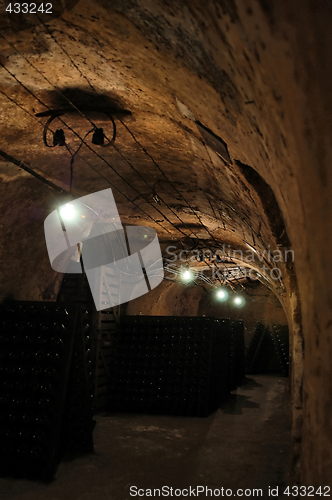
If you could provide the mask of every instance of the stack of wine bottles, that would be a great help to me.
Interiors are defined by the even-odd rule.
[[[78,327],[74,339],[71,364],[69,374],[61,437],[61,443],[62,453],[65,458],[71,458],[76,455],[82,453],[88,453],[93,451],[93,445],[92,432],[94,427],[93,412],[93,375],[91,371],[92,364],[91,355],[91,340],[90,336],[91,312],[81,310],[78,319]]]
[[[278,363],[282,374],[286,376],[289,374],[289,330],[287,325],[282,325],[278,324],[273,326],[272,330],[275,346],[276,354],[277,352]]]
[[[0,422],[0,475],[24,477],[47,480],[52,480],[61,456],[60,438],[66,433],[64,423],[68,421],[65,405],[66,401],[72,400],[68,390],[73,388],[74,382],[68,388],[68,378],[75,379],[75,358],[72,362],[73,346],[83,334],[79,328],[80,306],[37,302],[12,302],[0,307],[1,322],[0,347]],[[82,390],[86,395],[87,377],[82,375],[82,368],[78,368],[78,379],[82,379]],[[76,348],[78,354],[77,365],[82,367],[82,360],[78,357],[83,353]],[[89,412],[90,426],[90,434],[92,427],[92,418]],[[87,401],[86,397],[82,395],[82,400]]]
[[[245,376],[245,352],[244,329],[244,322],[241,320],[235,320],[230,322],[230,388],[232,391],[237,389],[241,384]]]
[[[263,373],[277,373],[288,376],[289,354],[289,334],[287,325],[270,325],[257,323],[255,332],[247,349],[246,356],[246,371],[248,374]]]
[[[135,316],[124,319],[116,337],[113,364],[110,406],[113,411],[124,411],[171,414],[177,415],[206,416],[218,408],[220,403],[230,391],[230,352],[231,324],[230,320],[218,320],[202,317],[187,317]]]

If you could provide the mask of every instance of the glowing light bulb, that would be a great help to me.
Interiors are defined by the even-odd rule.
[[[73,205],[71,204],[66,204],[60,208],[60,213],[63,219],[68,220],[70,220],[74,218],[75,216],[75,209]]]
[[[221,301],[226,301],[228,299],[228,295],[229,295],[227,290],[223,289],[218,289],[216,293],[217,298]]]
[[[181,275],[182,279],[185,281],[190,281],[192,279],[192,275],[191,271],[187,269],[188,270],[183,271]]]
[[[242,307],[244,305],[245,301],[246,300],[242,297],[240,296],[236,296],[238,297],[235,297],[233,303],[234,301],[234,305],[238,307]]]

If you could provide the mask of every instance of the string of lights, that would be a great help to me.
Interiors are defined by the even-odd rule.
[[[203,274],[193,270],[177,268],[165,266],[165,271],[175,275],[178,280],[177,282],[189,283],[193,283],[199,287],[199,281],[203,281],[205,283],[211,287],[209,288],[215,288],[215,283]],[[225,287],[218,287],[215,292],[215,298],[220,302],[224,303],[228,301],[229,297],[229,290]],[[232,304],[236,307],[243,307],[245,304],[245,298],[241,295],[236,294],[232,296]],[[230,281],[228,281],[228,287],[234,291],[234,289],[231,285]],[[174,278],[165,277],[166,280],[174,281]],[[206,291],[205,287],[202,288]]]

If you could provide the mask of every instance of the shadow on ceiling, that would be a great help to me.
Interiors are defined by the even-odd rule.
[[[122,98],[115,94],[109,93],[103,94],[77,87],[67,88],[59,89],[59,90],[44,91],[42,99],[51,110],[47,110],[36,114],[37,117],[50,116],[53,114],[73,112],[71,113],[78,113],[77,109],[82,112],[90,111],[108,113],[114,115],[128,116],[132,115],[131,111],[126,108],[126,105]]]

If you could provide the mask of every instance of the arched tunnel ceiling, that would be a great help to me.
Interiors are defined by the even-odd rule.
[[[297,190],[287,156],[285,113],[281,91],[273,77],[277,77],[278,61],[273,61],[268,74],[263,60],[268,57],[271,65],[272,42],[264,12],[256,4],[254,17],[249,9],[239,9],[231,2],[214,2],[205,10],[190,2],[180,12],[175,4],[118,2],[112,4],[80,2],[80,7],[47,25],[13,35],[8,27],[1,39],[1,62],[2,150],[65,190],[69,190],[70,154],[64,147],[47,148],[43,142],[43,128],[50,110],[64,110],[64,115],[52,121],[52,127],[65,129],[67,143],[74,152],[80,145],[80,140],[91,128],[91,122],[103,127],[108,135],[112,135],[112,125],[103,111],[113,113],[117,127],[115,146],[106,148],[89,144],[95,151],[83,145],[75,156],[72,193],[74,198],[112,186],[123,223],[149,225],[156,229],[162,243],[175,243],[179,248],[194,246],[196,237],[204,241],[199,246],[217,247],[218,243],[248,250],[245,241],[260,253],[290,246],[273,192],[267,184],[271,182],[281,207],[293,182],[292,198],[297,199]],[[29,241],[31,228],[36,228],[36,241],[27,246],[24,237],[11,251],[11,258],[22,259],[22,251],[30,260],[37,253],[45,273],[48,269],[41,223],[61,198],[23,171],[8,163],[2,163],[2,176],[6,199],[4,220],[9,234],[26,231]],[[210,132],[225,141],[230,156],[219,154]],[[19,220],[14,225],[11,200],[17,204]],[[2,282],[7,291],[10,273],[5,270]],[[31,286],[29,292],[34,297],[43,292]],[[276,158],[284,168],[272,168]],[[25,282],[30,279],[27,269],[22,271]],[[47,272],[47,283],[51,282],[52,273]],[[239,26],[246,27],[248,33],[239,31]],[[287,192],[281,189],[284,182],[288,185]],[[74,133],[66,128],[63,122],[70,126]],[[48,143],[53,137],[48,133]]]

